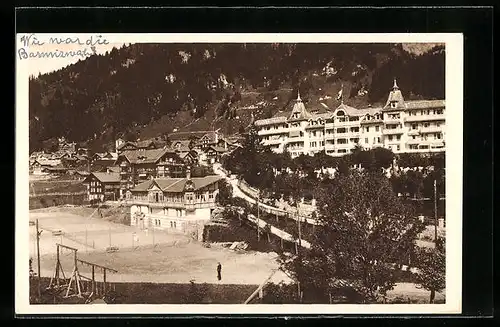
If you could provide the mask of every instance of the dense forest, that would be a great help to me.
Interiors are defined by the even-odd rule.
[[[191,125],[194,121],[197,129],[208,129],[214,118],[219,117],[218,127],[223,127],[236,117],[240,119],[239,128],[231,131],[240,131],[253,119],[271,115],[278,110],[284,110],[296,95],[297,87],[305,101],[311,103],[327,93],[334,98],[341,85],[344,89],[344,101],[356,107],[361,107],[384,102],[395,76],[405,97],[409,99],[427,98],[444,98],[444,47],[439,45],[419,55],[406,51],[402,44],[130,44],[101,55],[96,55],[54,72],[30,78],[29,102],[30,106],[30,151],[40,149],[49,141],[61,136],[73,141],[105,144],[120,136],[133,140],[155,123],[155,133],[170,133],[175,126]],[[237,108],[260,101],[259,99],[279,99],[264,104],[255,114],[236,114]],[[159,120],[167,124],[158,125]]]

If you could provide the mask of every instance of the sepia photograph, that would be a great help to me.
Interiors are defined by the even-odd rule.
[[[117,313],[124,309],[136,313],[273,313],[289,307],[290,313],[460,313],[461,301],[462,47],[461,34],[225,34],[109,34],[17,34],[16,55],[16,153],[16,310],[20,313]]]

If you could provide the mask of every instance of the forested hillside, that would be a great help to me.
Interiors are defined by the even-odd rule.
[[[384,102],[395,78],[406,98],[444,98],[444,47],[437,46],[419,55],[409,51],[402,44],[132,44],[102,55],[96,55],[60,70],[30,79],[30,150],[39,149],[56,137],[63,136],[72,141],[88,142],[96,149],[120,136],[130,139],[154,137],[177,130],[221,128],[226,133],[242,132],[252,120],[272,115],[276,111],[286,109],[299,86],[301,95],[309,107],[321,106],[319,100],[325,98],[324,104],[331,109],[336,108],[335,97],[343,84],[344,102],[359,108]]]

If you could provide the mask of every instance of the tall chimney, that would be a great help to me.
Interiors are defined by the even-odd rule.
[[[187,166],[186,169],[186,177],[188,180],[191,179],[191,170],[190,166]]]

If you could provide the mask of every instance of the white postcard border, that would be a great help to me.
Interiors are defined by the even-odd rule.
[[[447,195],[446,208],[446,304],[394,304],[346,305],[342,304],[324,305],[200,305],[29,305],[29,295],[28,259],[29,253],[29,208],[26,201],[29,197],[28,166],[29,161],[28,120],[28,93],[29,60],[20,60],[16,49],[16,168],[15,249],[15,314],[152,314],[331,314],[453,314],[461,312],[462,282],[462,182],[463,134],[463,35],[456,33],[421,33],[381,34],[375,33],[353,34],[208,34],[102,34],[109,42],[118,44],[129,43],[266,43],[274,42],[289,43],[375,43],[445,43],[446,59],[446,191]],[[94,34],[66,34],[56,36],[72,37],[79,36],[83,38]],[[16,45],[20,46],[20,34],[18,34]],[[48,34],[35,34],[41,37]]]

